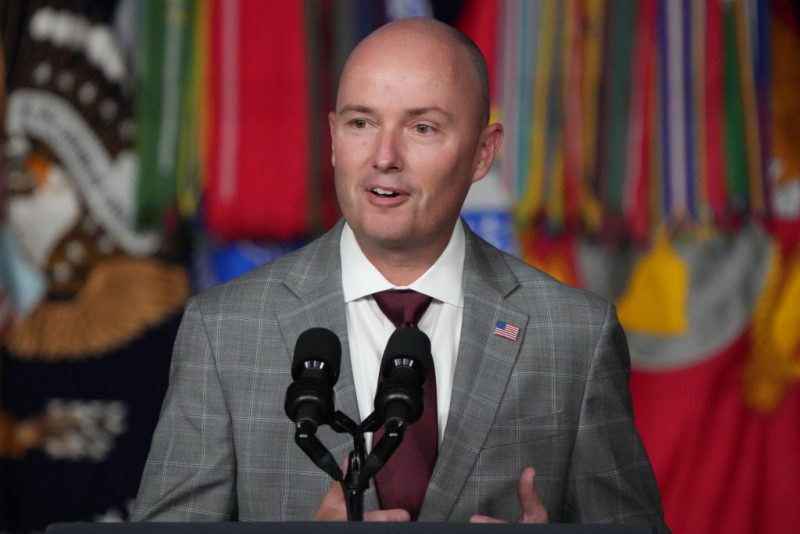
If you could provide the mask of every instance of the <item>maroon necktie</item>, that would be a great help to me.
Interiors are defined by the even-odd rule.
[[[420,419],[408,427],[404,435],[403,441],[381,470],[375,475],[375,482],[382,509],[402,508],[408,511],[413,521],[418,518],[424,497],[438,455],[438,434],[435,369],[429,368],[423,385],[424,399],[424,410]],[[387,290],[372,295],[381,310],[397,328],[416,327],[417,323],[432,300],[431,297],[409,290]],[[383,434],[383,427],[373,435],[373,444],[377,442]]]

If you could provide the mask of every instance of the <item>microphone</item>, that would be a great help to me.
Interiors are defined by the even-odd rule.
[[[421,417],[424,406],[424,396],[422,386],[428,373],[428,369],[433,365],[430,340],[426,334],[417,328],[400,328],[392,334],[386,346],[381,365],[383,379],[378,386],[374,403],[375,414],[378,421],[385,422],[388,428],[402,428],[417,421]]]
[[[362,469],[361,478],[366,481],[382,468],[400,444],[408,426],[420,419],[424,408],[424,395],[422,386],[433,364],[430,341],[427,335],[417,328],[399,328],[391,336],[386,346],[381,365],[383,379],[379,382],[374,402],[374,412],[370,417],[375,425],[385,424],[385,433],[374,446]]]
[[[297,339],[292,366],[292,377],[294,381],[287,390],[284,408],[288,417],[295,422],[298,429],[313,434],[319,425],[329,423],[334,415],[333,387],[338,379],[341,359],[341,344],[336,334],[324,328],[311,328],[302,333]]]

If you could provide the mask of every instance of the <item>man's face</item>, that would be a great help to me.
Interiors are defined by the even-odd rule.
[[[361,47],[348,64],[339,88],[336,113],[330,115],[337,196],[343,213],[363,249],[409,251],[422,247],[445,247],[471,183],[483,177],[488,170],[494,150],[487,164],[485,151],[481,147],[485,132],[479,121],[479,91],[476,74],[469,70],[465,52],[459,50],[437,49],[419,40],[390,38]]]

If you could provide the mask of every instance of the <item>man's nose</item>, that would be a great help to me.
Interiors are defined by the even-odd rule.
[[[403,162],[403,157],[402,140],[397,132],[390,129],[386,129],[378,136],[373,156],[373,168],[383,173],[396,172],[402,170]]]

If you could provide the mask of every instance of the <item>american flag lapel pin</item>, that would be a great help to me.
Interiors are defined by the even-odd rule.
[[[496,335],[508,339],[512,341],[516,341],[519,333],[519,327],[513,325],[509,323],[502,321],[497,321],[495,327],[494,331],[494,335]]]

